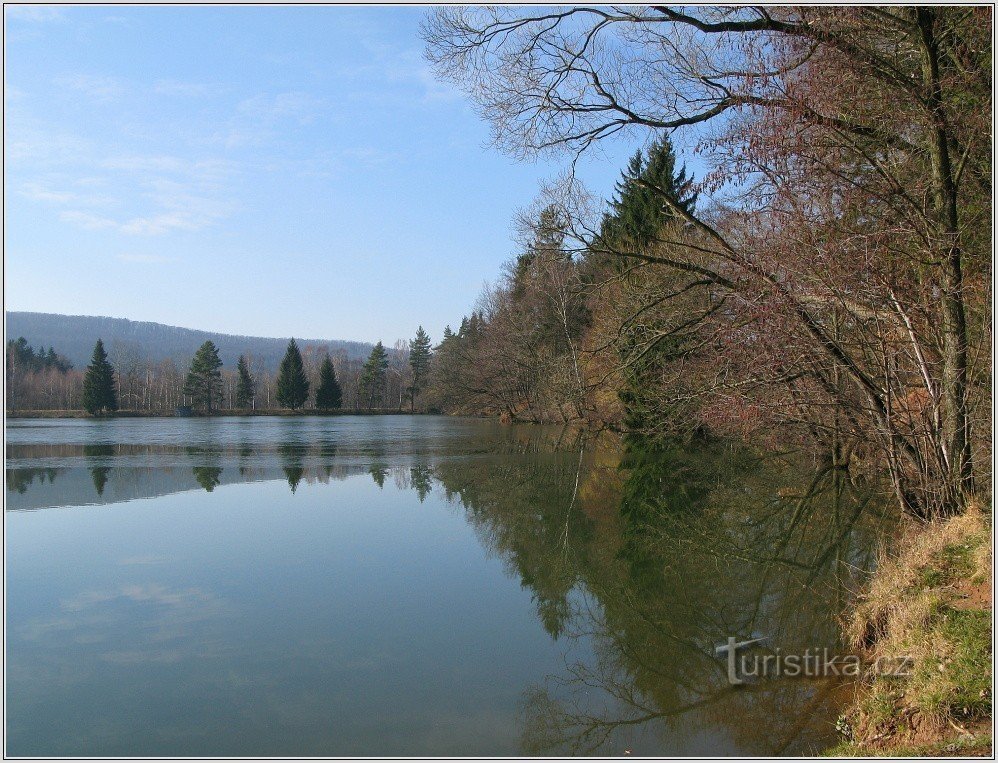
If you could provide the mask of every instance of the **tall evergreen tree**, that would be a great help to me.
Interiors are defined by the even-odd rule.
[[[342,394],[340,386],[336,378],[334,366],[327,353],[320,367],[319,384],[316,393],[316,407],[324,410],[340,408],[342,403]]]
[[[255,396],[255,384],[250,374],[248,363],[244,355],[240,355],[237,365],[238,377],[235,399],[236,406],[240,408],[248,408],[253,404]]]
[[[414,411],[414,400],[423,388],[428,375],[431,356],[431,339],[420,325],[410,345],[409,361],[412,371],[412,384],[410,388],[410,397],[411,411]]]
[[[380,407],[385,389],[388,364],[387,354],[383,345],[380,341],[373,348],[369,357],[364,364],[360,380],[361,399],[366,402],[368,408]]]
[[[665,225],[676,218],[675,210],[665,202],[664,196],[692,214],[697,195],[692,189],[692,178],[687,176],[685,166],[677,170],[675,154],[669,137],[663,137],[650,148],[645,158],[639,150],[631,160],[616,187],[616,198],[610,202],[611,210],[603,220],[602,237],[605,242],[626,252],[641,250],[653,242]],[[623,383],[618,394],[625,408],[625,425],[632,430],[645,430],[667,417],[655,395],[656,385],[663,375],[667,366],[688,351],[679,339],[672,337],[657,340],[651,348],[646,346],[646,332],[655,329],[654,324],[647,323],[640,329],[632,326],[622,333],[618,349],[625,366]],[[626,264],[619,258],[612,258],[611,266],[620,272]]]
[[[98,339],[95,346],[90,363],[85,372],[83,383],[83,406],[92,415],[119,410],[114,380],[114,369],[108,359],[102,340]]]
[[[304,368],[302,357],[299,349],[293,337],[289,343],[284,357],[281,363],[276,384],[276,397],[279,404],[294,410],[302,407],[308,398],[309,384]]]
[[[218,349],[210,339],[202,344],[195,354],[191,362],[190,368],[185,382],[184,393],[192,398],[193,405],[204,409],[207,413],[211,413],[216,402],[220,401],[222,387],[220,370],[222,363],[219,357]]]
[[[633,156],[616,187],[616,196],[610,203],[610,211],[603,220],[602,238],[615,245],[645,247],[656,238],[664,224],[675,217],[675,213],[665,200],[663,195],[688,212],[693,211],[697,195],[692,189],[692,177],[687,177],[685,165],[677,171],[675,153],[670,139],[666,135],[650,147],[646,157],[639,151]]]

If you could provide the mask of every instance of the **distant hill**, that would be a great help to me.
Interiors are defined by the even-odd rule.
[[[231,335],[171,326],[152,322],[131,321],[126,319],[94,316],[74,316],[29,312],[7,312],[7,341],[23,336],[32,347],[52,347],[71,361],[76,368],[83,369],[89,361],[96,338],[101,338],[112,357],[115,342],[138,348],[141,356],[153,361],[171,359],[184,366],[203,342],[211,339],[219,349],[225,367],[234,367],[240,354],[247,353],[262,362],[268,370],[277,370],[290,338],[275,338]],[[373,345],[368,343],[339,340],[315,340],[296,337],[300,347],[315,345],[328,347],[331,354],[344,350],[350,359],[363,359],[369,355]]]

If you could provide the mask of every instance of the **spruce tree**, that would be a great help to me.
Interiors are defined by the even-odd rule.
[[[276,385],[276,397],[279,404],[290,409],[295,410],[303,406],[308,397],[309,383],[305,372],[301,353],[293,337],[289,343],[286,353],[281,363]]]
[[[415,336],[410,345],[409,361],[412,371],[412,384],[410,391],[411,410],[414,411],[414,402],[415,398],[423,388],[428,375],[431,353],[431,342],[423,327],[419,326]]]
[[[342,395],[340,386],[336,378],[333,363],[327,353],[321,365],[319,376],[319,383],[316,393],[316,407],[325,410],[340,408],[342,401]]]
[[[119,410],[114,381],[114,369],[109,361],[101,339],[97,339],[91,361],[86,370],[83,382],[83,406],[92,415]]]
[[[686,211],[692,212],[698,195],[692,190],[692,177],[687,177],[685,165],[677,171],[674,149],[668,136],[663,138],[650,147],[646,157],[639,150],[630,161],[616,187],[616,198],[610,201],[610,211],[603,220],[602,237],[615,245],[645,247],[657,237],[663,225],[677,216],[663,195]]]
[[[632,158],[616,187],[617,195],[610,203],[611,211],[603,220],[602,235],[604,241],[625,251],[638,251],[648,246],[658,237],[663,226],[677,219],[678,215],[666,199],[691,213],[696,202],[696,194],[692,189],[692,178],[687,176],[685,166],[677,170],[675,153],[668,137],[664,137],[650,148],[645,159],[640,151]],[[646,429],[656,420],[661,420],[664,414],[655,395],[657,380],[661,379],[668,365],[688,350],[677,338],[669,337],[656,341],[652,348],[645,348],[641,334],[633,326],[622,334],[618,349],[625,368],[623,382],[617,394],[625,406],[625,425],[632,430]],[[619,272],[626,268],[626,262],[614,257],[611,266]],[[655,326],[650,324],[641,331],[654,330]]]
[[[204,409],[207,413],[211,413],[214,403],[221,400],[221,374],[220,370],[222,363],[218,354],[218,348],[210,340],[202,344],[192,360],[184,388],[184,394],[191,397],[193,405]]]
[[[249,408],[255,399],[255,384],[249,372],[249,367],[245,356],[240,355],[237,365],[238,377],[235,399],[235,403],[238,408]]]
[[[372,350],[368,359],[363,366],[360,382],[361,399],[367,403],[367,408],[374,408],[376,402],[380,408],[384,394],[388,364],[387,354],[381,341],[379,341]]]

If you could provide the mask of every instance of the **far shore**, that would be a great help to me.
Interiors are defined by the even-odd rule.
[[[5,416],[9,419],[24,419],[28,418],[75,419],[150,418],[169,417],[173,418],[244,417],[262,416],[275,417],[328,416],[350,416],[359,415],[366,416],[389,415],[432,415],[423,411],[411,412],[406,410],[390,409],[338,409],[334,410],[304,409],[293,410],[283,409],[260,409],[254,410],[238,409],[215,410],[209,414],[201,412],[179,416],[174,410],[120,410],[112,414],[100,415],[92,415],[83,410],[29,410],[7,411]]]

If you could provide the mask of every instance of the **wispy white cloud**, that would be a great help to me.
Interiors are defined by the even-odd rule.
[[[145,217],[133,218],[122,223],[118,227],[121,232],[127,234],[153,236],[160,235],[174,231],[195,231],[203,228],[210,223],[211,218],[195,210],[187,211],[167,212]]]
[[[6,21],[19,21],[37,23],[60,21],[64,20],[64,15],[59,8],[48,5],[11,5],[4,8],[4,16]]]
[[[160,255],[127,252],[118,254],[117,259],[124,262],[148,264],[157,264],[175,262],[177,258]],[[161,557],[137,557],[123,560],[119,564],[128,565],[158,564],[165,560]]]
[[[369,165],[373,165],[384,164],[392,161],[396,161],[399,157],[398,153],[371,146],[359,146],[361,147],[346,148],[339,152],[340,156],[347,161],[352,162]]]
[[[55,190],[45,187],[38,183],[28,183],[20,191],[23,196],[29,199],[36,201],[58,204],[63,204],[78,202],[78,195],[68,192]]]
[[[402,50],[369,39],[363,46],[371,53],[365,62],[337,68],[337,74],[340,78],[369,84],[373,82],[396,85],[408,91],[407,99],[421,103],[456,101],[463,99],[462,93],[450,84],[438,81],[428,64],[424,61],[421,52],[411,49]],[[392,99],[397,101],[400,94],[396,91],[375,95],[375,88],[367,88],[356,95],[365,99],[372,98]]]
[[[66,222],[71,223],[87,230],[101,230],[117,227],[117,223],[113,220],[87,212],[79,210],[67,210],[60,213],[60,219]]]
[[[290,91],[276,94],[260,94],[244,100],[238,105],[238,110],[245,114],[268,121],[275,121],[287,119],[297,121],[302,124],[311,123],[315,119],[323,105],[322,101],[307,93],[300,91]]]
[[[123,85],[117,78],[106,76],[81,73],[74,73],[60,76],[55,79],[55,84],[67,88],[81,92],[96,101],[107,102],[114,100],[123,92]]]
[[[225,197],[226,182],[232,169],[229,162],[211,160],[188,160],[175,156],[156,154],[130,154],[108,157],[95,163],[96,167],[109,172],[107,178],[83,176],[72,189],[35,182],[26,183],[22,188],[23,195],[36,201],[62,207],[58,217],[63,221],[85,230],[111,230],[127,236],[158,236],[178,231],[195,231],[203,229],[231,214],[235,205]],[[118,188],[117,198],[101,189]],[[106,214],[113,209],[129,210],[124,214]]]
[[[52,178],[26,182],[20,187],[19,192],[22,196],[33,201],[64,206],[68,205],[93,208],[109,208],[117,205],[117,200],[111,195],[100,190],[104,184],[97,178],[80,178],[72,180],[60,176]]]
[[[154,84],[152,89],[155,93],[172,96],[191,97],[201,97],[206,96],[212,93],[214,89],[211,85],[199,82],[189,82],[170,79],[161,79]]]
[[[423,102],[457,101],[463,98],[462,93],[454,87],[437,79],[428,65],[422,61],[420,55],[410,52],[399,56],[385,63],[385,76],[390,81],[410,84],[416,87]]]
[[[231,207],[212,199],[189,196],[165,200],[153,197],[153,206],[160,209],[151,214],[116,219],[77,209],[66,210],[60,213],[60,219],[87,230],[113,230],[129,236],[157,236],[177,231],[197,231],[209,226],[226,215]]]

